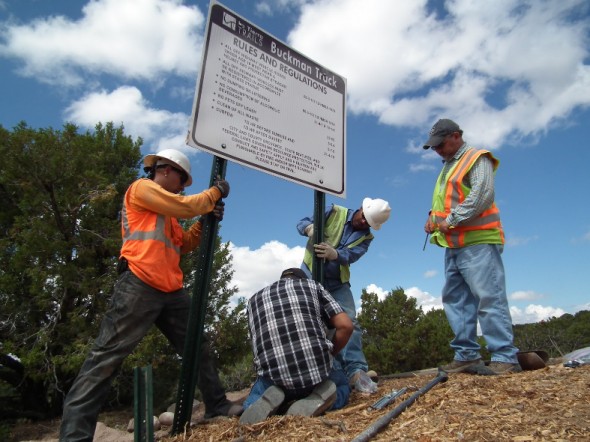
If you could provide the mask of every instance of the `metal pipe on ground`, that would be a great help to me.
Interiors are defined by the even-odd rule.
[[[407,372],[398,373],[386,375],[380,375],[379,378],[380,380],[389,379],[413,378],[420,376],[426,376],[435,375],[439,372],[439,368],[427,368],[429,369],[418,370]]]
[[[369,425],[365,430],[352,440],[352,442],[365,442],[369,440],[388,425],[394,418],[398,416],[407,408],[411,405],[422,395],[439,383],[446,382],[448,378],[447,373],[441,370],[438,370],[437,376],[420,389],[389,412]]]

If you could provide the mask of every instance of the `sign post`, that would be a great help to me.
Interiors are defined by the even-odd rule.
[[[174,417],[171,433],[176,434],[183,432],[190,421],[195,390],[197,384],[200,364],[202,333],[205,319],[215,248],[219,222],[211,212],[205,218],[203,225],[201,245],[198,250],[197,263],[194,269],[196,274],[190,308],[184,349]],[[212,187],[217,177],[225,179],[227,161],[216,156],[213,163],[209,183]]]
[[[325,192],[344,198],[346,194],[346,127],[345,120],[346,80],[296,51],[213,0],[209,12],[201,71],[197,86],[187,138],[187,145],[212,153],[215,158],[211,180],[212,185],[215,176],[225,177],[225,161],[229,160],[314,189],[315,199],[314,213],[316,228],[313,241],[321,242],[323,235]],[[204,227],[203,242],[199,250],[199,261],[188,326],[172,435],[183,431],[189,421],[199,368],[199,353],[208,293],[217,223],[209,214]],[[315,258],[314,279],[323,281],[323,263]]]

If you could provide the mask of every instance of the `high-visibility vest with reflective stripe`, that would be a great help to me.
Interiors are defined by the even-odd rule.
[[[347,219],[348,209],[337,205],[333,205],[332,210],[326,221],[324,229],[324,241],[335,248],[339,245]],[[313,257],[314,249],[313,236],[307,240],[306,249],[304,255],[304,262],[312,272]],[[343,284],[350,281],[350,265],[340,265],[340,279]],[[375,237],[370,233],[362,236],[352,243],[347,245],[348,248],[352,248],[368,239],[372,239]]]
[[[138,180],[130,186],[126,193],[122,211],[122,233],[123,245],[121,251],[121,257],[127,259],[130,270],[140,279],[147,284],[164,292],[172,292],[183,288],[183,274],[179,265],[183,234],[183,229],[175,218],[146,210],[137,210],[128,202],[133,188],[140,181]]]
[[[442,171],[438,178],[433,195],[431,215],[431,220],[437,225],[446,219],[452,209],[464,201],[469,194],[471,189],[465,185],[465,177],[476,161],[482,155],[486,155],[492,160],[495,173],[500,162],[488,151],[469,148],[461,157],[448,171],[443,182]],[[504,235],[497,206],[494,201],[491,206],[476,217],[453,228],[448,234],[444,234],[437,230],[432,235],[430,242],[443,247],[455,248],[478,244],[504,244]]]

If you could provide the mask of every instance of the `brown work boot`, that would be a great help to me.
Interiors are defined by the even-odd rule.
[[[521,366],[517,363],[511,363],[494,361],[489,364],[488,368],[492,371],[497,375],[507,373],[517,373],[522,371]]]
[[[483,366],[484,364],[480,357],[477,359],[468,361],[464,361],[454,360],[449,364],[441,366],[440,369],[448,373],[475,372],[479,366]]]

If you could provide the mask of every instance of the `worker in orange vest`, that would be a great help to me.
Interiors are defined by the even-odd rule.
[[[155,324],[179,353],[183,354],[190,307],[190,298],[183,288],[183,274],[179,264],[181,255],[195,249],[201,241],[202,220],[197,221],[186,231],[180,225],[177,218],[188,219],[212,212],[220,221],[224,216],[224,204],[221,199],[228,196],[230,188],[228,181],[218,179],[211,188],[194,195],[181,195],[181,191],[192,184],[190,161],[182,152],[170,148],[145,157],[144,164],[148,177],[139,179],[132,183],[125,194],[122,212],[122,245],[118,267],[119,277],[114,289],[110,307],[102,321],[99,333],[84,363],[65,400],[59,441],[92,441],[99,412],[108,394],[111,382],[125,359]],[[240,415],[243,407],[229,401],[221,384],[206,340],[202,344],[198,385],[204,398],[206,417]]]

